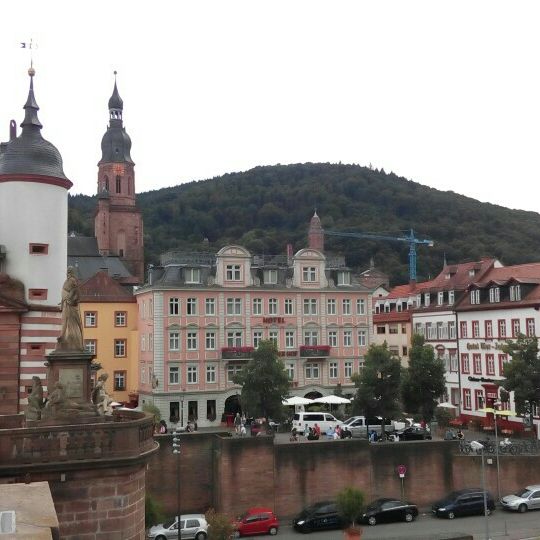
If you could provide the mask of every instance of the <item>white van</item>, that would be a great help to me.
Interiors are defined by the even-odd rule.
[[[302,434],[306,434],[310,427],[313,428],[316,423],[319,426],[321,431],[322,436],[330,426],[333,430],[338,425],[342,426],[342,422],[338,420],[331,414],[323,412],[297,412],[293,417],[292,428],[296,428],[297,433]]]

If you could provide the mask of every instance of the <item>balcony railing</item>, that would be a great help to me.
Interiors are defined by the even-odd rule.
[[[223,347],[221,350],[222,355],[222,359],[247,359],[253,356],[254,347],[248,346],[243,346],[241,347]]]
[[[300,357],[329,357],[331,348],[329,345],[305,345],[300,347]]]

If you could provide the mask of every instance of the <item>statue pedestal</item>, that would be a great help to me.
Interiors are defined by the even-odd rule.
[[[94,354],[84,351],[56,350],[47,355],[48,367],[48,383],[49,393],[53,390],[56,383],[60,382],[64,386],[67,398],[75,402],[87,404],[91,403],[91,364]]]

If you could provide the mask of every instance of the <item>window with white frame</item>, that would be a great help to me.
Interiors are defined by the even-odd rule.
[[[351,279],[350,272],[346,271],[338,271],[337,276],[337,284],[338,286],[349,285],[351,284]]]
[[[146,384],[147,382],[146,374],[146,370],[145,366],[141,366],[141,383]]]
[[[345,377],[350,379],[352,377],[353,369],[353,362],[351,361],[346,361],[344,365],[344,373]]]
[[[84,320],[85,318],[85,327],[97,327],[97,313],[93,311],[87,311],[86,310]]]
[[[526,321],[526,326],[527,336],[530,337],[535,337],[535,320],[532,318],[527,318]]]
[[[428,307],[430,304],[430,293],[425,293],[424,296],[424,303],[425,307]]]
[[[448,323],[449,333],[449,339],[456,339],[456,328],[455,321],[452,321]]]
[[[303,302],[303,314],[306,315],[317,315],[317,299],[304,299]]]
[[[343,333],[343,346],[346,347],[352,347],[352,330],[344,330]]]
[[[455,292],[454,290],[450,290],[449,292],[448,290],[448,303],[449,305],[453,305],[455,301]]]
[[[337,331],[335,330],[329,330],[328,333],[328,345],[332,347],[337,347],[338,345],[338,338]]]
[[[114,325],[117,327],[125,327],[127,324],[127,312],[125,311],[116,311],[114,317],[115,315],[115,320]]]
[[[334,299],[328,299],[327,302],[327,315],[336,315],[336,300]]]
[[[286,330],[285,333],[285,347],[291,349],[295,347],[295,332],[291,330]]]
[[[315,282],[316,280],[316,267],[303,267],[302,271],[303,281],[306,282]]]
[[[146,334],[142,333],[144,334],[141,334],[141,351],[146,351]]]
[[[190,384],[194,384],[198,383],[198,366],[194,365],[188,365],[187,370],[187,383]]]
[[[180,350],[180,335],[179,331],[174,330],[169,332],[169,350],[171,351],[175,351]]]
[[[444,292],[439,290],[437,300],[438,305],[442,305],[444,302]]]
[[[489,299],[490,303],[493,303],[500,302],[500,291],[499,287],[491,287],[489,290]]]
[[[252,304],[253,315],[262,315],[262,299],[260,298],[254,298]]]
[[[480,302],[480,289],[470,290],[470,303],[473,304],[479,304]]]
[[[329,378],[338,378],[338,366],[337,362],[330,362],[329,365]]]
[[[289,298],[286,298],[284,301],[284,307],[285,315],[292,315],[294,314],[293,299]]]
[[[197,298],[189,298],[187,299],[186,310],[186,314],[190,316],[197,315]]]
[[[365,307],[365,299],[357,299],[356,302],[356,314],[359,315],[365,315],[366,312]]]
[[[266,284],[277,284],[278,273],[276,269],[266,269],[268,270],[264,270],[263,276],[265,285]]]
[[[227,382],[230,383],[234,383],[234,377],[242,371],[243,366],[239,364],[229,364],[227,367]]]
[[[196,268],[187,268],[185,271],[185,283],[192,284],[196,284],[200,283],[200,269]]]
[[[319,364],[317,363],[308,363],[306,364],[305,365],[305,378],[308,379],[319,379]]]
[[[198,349],[198,335],[196,331],[188,331],[187,334],[187,350],[189,351],[193,351]]]
[[[268,301],[268,314],[271,315],[277,315],[278,313],[278,299],[274,298],[270,298]]]
[[[226,268],[226,280],[229,281],[240,281],[241,279],[241,269],[240,265],[227,265]]]
[[[226,305],[226,311],[228,316],[237,316],[241,315],[242,309],[242,302],[241,298],[227,298]]]
[[[122,391],[126,390],[126,375],[127,375],[126,371],[114,371],[114,390],[117,391]]]
[[[180,299],[175,297],[169,299],[169,315],[172,316],[178,316],[180,313]]]
[[[486,320],[485,323],[485,336],[488,340],[489,339],[493,338],[493,330],[492,321],[490,320]]]
[[[285,367],[288,379],[291,380],[293,380],[295,375],[295,365],[292,363],[287,363]]]
[[[227,332],[227,346],[230,347],[241,347],[243,343],[242,344],[243,338],[243,332],[240,330],[231,330]]]
[[[269,333],[269,340],[273,342],[276,347],[278,347],[279,343],[279,331],[277,330],[270,330]]]
[[[258,348],[259,345],[262,340],[263,336],[263,332],[261,331],[254,331],[253,334],[253,346],[254,348]]]
[[[358,330],[358,345],[361,346],[366,346],[367,342],[367,330],[365,329],[362,329]]]
[[[149,316],[152,317],[153,317],[153,301],[151,298],[149,301]]]
[[[153,351],[153,333],[151,333],[148,335],[149,341],[149,350],[152,351]]]
[[[169,366],[169,383],[170,385],[174,385],[179,384],[179,367],[177,366]]]
[[[127,343],[125,339],[115,339],[114,342],[114,356],[117,357],[125,357],[126,353]]]
[[[207,365],[206,368],[206,383],[210,384],[215,383],[216,383],[216,366],[214,365]]]
[[[216,348],[216,332],[214,331],[206,331],[205,336],[205,349],[208,350],[215,350]]]
[[[509,295],[510,301],[520,301],[521,299],[521,294],[520,285],[513,285],[509,287]]]
[[[304,330],[304,345],[309,346],[314,346],[318,345],[318,334],[319,336],[318,330]]]
[[[216,313],[215,306],[216,305],[215,298],[206,298],[205,301],[205,315],[208,316],[215,316]]]
[[[343,299],[342,304],[342,314],[345,315],[351,315],[351,300],[349,299]]]
[[[96,354],[97,348],[97,340],[93,339],[85,339],[84,341],[84,345],[85,351],[92,354]]]

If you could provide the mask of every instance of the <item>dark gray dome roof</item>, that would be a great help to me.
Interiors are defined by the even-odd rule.
[[[108,103],[110,117],[110,121],[101,143],[102,157],[98,164],[109,163],[128,163],[134,165],[130,155],[131,145],[131,140],[123,125],[122,116],[123,102],[119,95],[116,82],[115,80],[113,93]]]
[[[25,107],[25,118],[21,125],[22,131],[20,136],[9,141],[5,146],[5,150],[0,153],[0,175],[11,174],[32,174],[48,176],[67,180],[63,170],[63,164],[61,154],[55,146],[43,138],[41,134],[42,126],[37,116],[38,107],[34,97],[33,86],[33,78],[31,78],[29,94]]]

